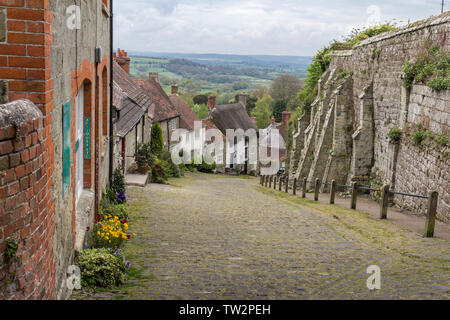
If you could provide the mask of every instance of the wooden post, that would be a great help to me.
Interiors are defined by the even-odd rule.
[[[283,190],[282,189],[282,187],[283,179],[281,175],[279,178],[279,191]]]
[[[260,179],[260,184],[263,185],[263,177],[261,174]]]
[[[294,178],[293,185],[293,195],[296,195],[297,182],[297,178]]]
[[[273,186],[274,190],[276,190],[277,184],[277,177],[275,174],[274,179],[274,185]]]
[[[433,237],[434,235],[435,223],[435,219],[437,210],[438,200],[438,192],[436,191],[432,191],[429,195],[428,201],[427,214],[425,228],[425,232],[424,237]]]
[[[333,179],[331,183],[330,198],[330,204],[334,204],[335,202],[336,185],[336,181],[334,180]]]
[[[320,180],[317,178],[316,177],[315,184],[315,188],[314,201],[318,201],[319,199],[319,194],[320,184]]]
[[[390,186],[388,185],[384,185],[382,188],[381,200],[380,207],[380,219],[387,219],[387,215],[389,199],[389,192]]]
[[[288,193],[289,191],[289,177],[286,177],[285,180],[285,193]]]
[[[358,188],[357,187],[357,182],[353,182],[352,184],[351,195],[351,209],[356,209],[357,197]]]
[[[268,186],[269,176],[266,175],[265,178],[265,187],[267,187]]]
[[[306,198],[307,181],[307,178],[303,178],[302,191],[302,198]]]
[[[267,187],[271,188],[272,184],[273,176],[270,176],[269,179],[269,186]]]

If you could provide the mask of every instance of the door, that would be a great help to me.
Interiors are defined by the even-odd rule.
[[[76,116],[75,123],[76,121],[75,140],[75,147],[76,153],[75,157],[76,167],[75,179],[76,191],[76,203],[78,202],[81,196],[83,189],[84,184],[83,177],[83,168],[84,164],[83,151],[83,144],[84,140],[83,138],[84,128],[83,123],[84,125],[84,85],[82,85],[76,97]]]

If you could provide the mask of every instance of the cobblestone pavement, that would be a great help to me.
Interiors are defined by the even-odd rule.
[[[172,180],[170,185],[151,185],[144,188],[129,188],[130,206],[132,210],[129,227],[139,235],[125,247],[133,265],[137,268],[126,286],[113,291],[90,293],[77,293],[74,297],[78,299],[324,299],[450,299],[450,242],[440,239],[425,239],[420,235],[386,221],[372,219],[365,213],[336,206],[316,203],[262,187],[258,183],[260,179],[199,174],[190,174],[184,178]],[[369,265],[378,265],[381,270],[381,290],[367,290],[366,282],[369,276],[365,271]]]

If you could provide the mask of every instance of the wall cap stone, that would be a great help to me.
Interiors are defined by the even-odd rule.
[[[34,103],[29,100],[24,99],[22,100],[18,100],[8,103],[0,105],[0,128],[7,127],[11,125],[19,125],[25,122],[39,118],[43,116],[42,112],[36,107]]]

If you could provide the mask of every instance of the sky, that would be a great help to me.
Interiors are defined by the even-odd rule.
[[[130,51],[177,53],[207,53],[312,56],[317,50],[348,33],[353,29],[394,20],[401,25],[441,13],[441,0],[380,0],[376,1],[356,0],[114,0],[114,47]],[[444,11],[450,9],[450,0],[446,0]]]

